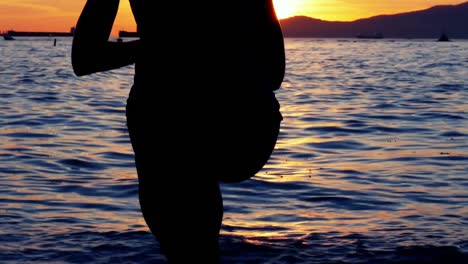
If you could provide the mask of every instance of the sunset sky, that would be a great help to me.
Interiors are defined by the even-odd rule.
[[[465,0],[383,0],[378,1],[374,0],[274,0],[278,16],[281,18],[297,15],[303,15],[326,20],[341,21],[348,21],[383,14],[390,14],[423,9],[436,5],[449,4],[459,4],[467,1]],[[74,26],[84,4],[86,0],[0,0],[0,31],[12,30],[23,31],[69,31],[70,27]],[[122,0],[117,20],[114,27],[114,36],[120,30],[126,30],[131,31],[135,30],[135,23],[131,14],[128,0]]]

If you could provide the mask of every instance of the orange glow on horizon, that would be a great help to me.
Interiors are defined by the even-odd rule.
[[[464,0],[417,0],[409,1],[405,0],[379,1],[364,0],[360,1],[348,0],[273,0],[277,15],[280,19],[292,16],[303,15],[324,20],[337,21],[349,21],[372,16],[384,14],[391,14],[425,9],[435,5],[461,4]],[[19,31],[53,31],[68,32],[75,24],[84,5],[86,0],[71,1],[65,0],[10,0],[0,2],[0,31],[14,30]],[[115,23],[112,35],[116,36],[120,30],[135,31],[136,27],[135,22],[129,4],[129,0],[121,0],[119,13]]]
[[[379,15],[392,14],[422,10],[438,5],[454,5],[466,2],[466,0],[414,0],[410,1],[404,0],[382,1],[366,0],[357,1],[353,0],[274,0],[277,11],[278,17],[282,18],[301,15],[324,20],[333,21],[350,21]]]
[[[82,9],[84,7],[86,0],[73,1],[61,0],[31,0],[26,3],[22,0],[9,0],[8,3],[0,3],[0,32],[11,30],[20,31],[39,31],[62,32],[69,32],[70,28],[75,26]],[[131,10],[130,6],[128,1],[121,1],[118,14],[113,27],[112,35],[117,36],[119,30],[136,31],[136,25]]]

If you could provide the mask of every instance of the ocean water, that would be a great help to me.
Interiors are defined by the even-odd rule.
[[[221,241],[223,263],[468,263],[468,41],[441,43],[429,40],[286,39],[287,72],[282,88],[276,92],[284,118],[277,147],[267,165],[252,179],[239,184],[222,184],[225,210]],[[159,247],[146,227],[138,206],[136,172],[125,123],[125,105],[133,75],[133,66],[81,78],[75,77],[70,66],[71,38],[59,38],[55,48],[51,38],[20,38],[16,41],[0,41],[0,263],[165,263]],[[187,243],[196,243],[196,238],[186,236]]]

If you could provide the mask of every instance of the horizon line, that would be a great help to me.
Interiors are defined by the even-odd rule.
[[[405,14],[424,11],[434,8],[439,7],[453,7],[467,4],[468,6],[468,1],[466,1],[458,4],[436,5],[423,9],[416,10],[397,13],[387,13],[375,15],[367,17],[364,17],[352,20],[327,20],[314,17],[306,15],[294,15],[289,17],[278,19],[281,23],[281,21],[299,17],[303,17],[321,21],[325,22],[340,23],[350,23],[355,22],[361,20],[370,19],[383,16],[389,16]],[[68,33],[71,31],[35,31],[25,30],[17,31],[13,29],[4,30],[0,28],[0,35],[7,33],[10,31],[21,32],[30,32],[34,33],[39,32],[64,33]],[[131,32],[135,32],[137,31],[132,31],[122,29],[118,30],[112,30],[117,32],[124,31]],[[69,28],[73,28],[77,25],[74,25]],[[111,36],[115,36],[112,33]]]
[[[468,6],[468,1],[466,1],[461,3],[457,4],[437,5],[431,6],[427,8],[410,11],[408,11],[397,13],[387,13],[375,15],[367,17],[360,18],[352,20],[327,20],[313,17],[305,15],[294,15],[289,17],[278,19],[279,21],[284,20],[285,20],[297,17],[304,17],[322,21],[327,22],[348,23],[356,22],[356,21],[378,17],[385,16],[390,16],[397,15],[406,14],[424,11],[434,8],[439,7],[453,7],[467,4]]]

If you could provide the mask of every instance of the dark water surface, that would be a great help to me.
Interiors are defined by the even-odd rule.
[[[267,166],[253,179],[240,184],[223,185],[225,213],[221,242],[223,263],[468,263],[468,120],[467,111],[468,91],[468,41],[438,43],[426,40],[392,40],[364,41],[324,39],[286,39],[288,63],[287,74],[282,88],[277,93],[284,119],[277,148]],[[132,80],[132,67],[80,78],[74,77],[70,65],[70,38],[58,39],[58,46],[53,48],[53,39],[21,38],[13,42],[0,41],[0,263],[164,263],[158,247],[142,219],[137,200],[137,184],[132,152],[125,124],[125,103]],[[197,237],[183,237],[189,243],[197,243]],[[187,212],[188,225],[191,212]]]

